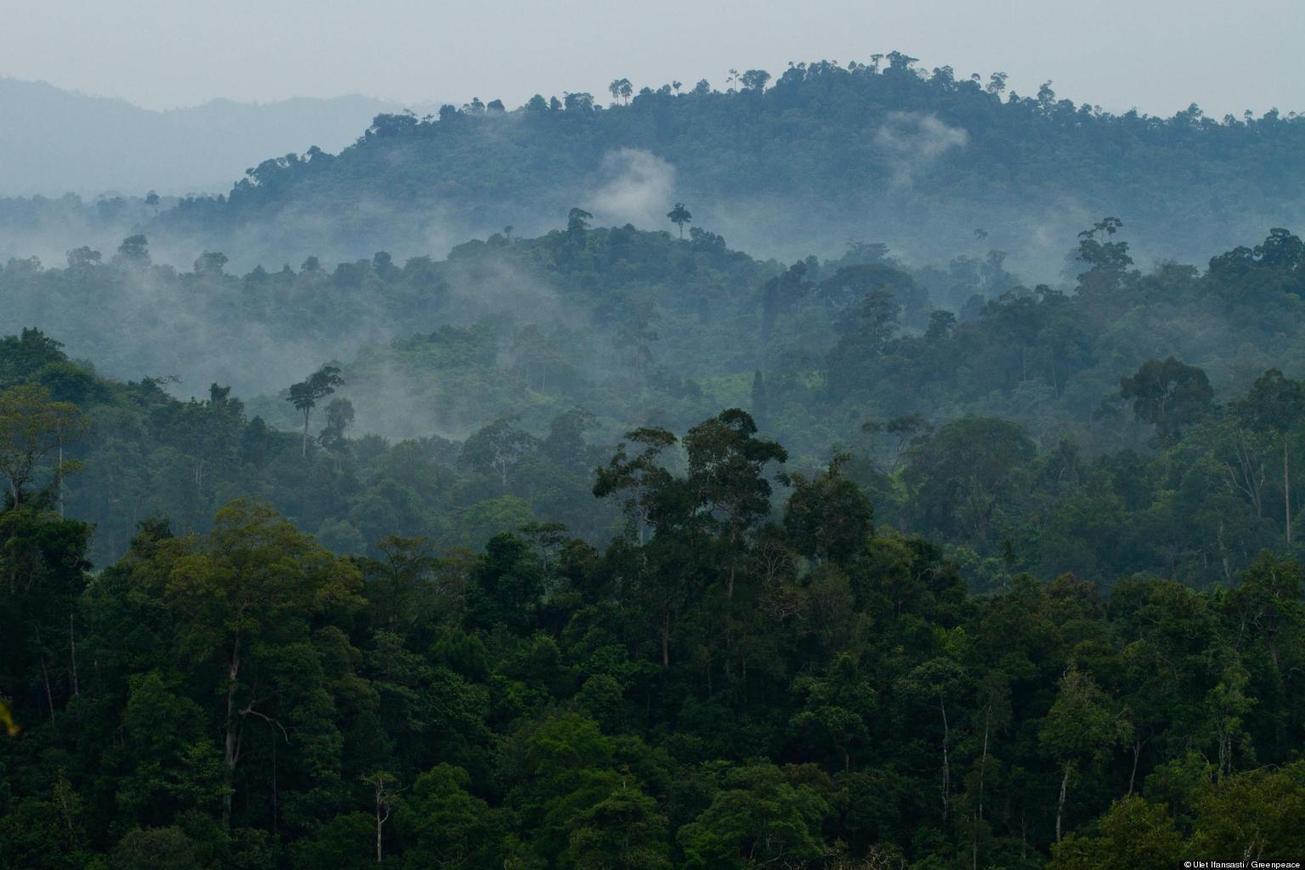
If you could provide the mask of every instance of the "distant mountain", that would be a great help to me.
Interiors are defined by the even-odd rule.
[[[127,102],[66,91],[46,83],[0,78],[0,185],[0,196],[57,196],[68,193],[92,196],[108,192],[142,195],[151,189],[162,195],[220,191],[270,155],[301,152],[314,145],[336,151],[352,142],[376,114],[401,110],[396,104],[356,95],[324,99],[299,98],[262,104],[215,100],[196,107],[164,111],[147,110]]]
[[[789,257],[838,254],[849,240],[885,243],[917,263],[951,256],[959,250],[1001,249],[1024,274],[1055,282],[1077,234],[1107,215],[1122,218],[1142,260],[1192,259],[1305,221],[1305,117],[1273,111],[1260,118],[1207,118],[1194,106],[1169,118],[1119,114],[1060,98],[1047,85],[1031,97],[1007,91],[1001,73],[986,82],[956,78],[947,66],[928,74],[912,67],[910,58],[894,52],[885,64],[794,64],[768,88],[766,73],[749,70],[723,92],[709,86],[649,88],[606,109],[591,95],[570,93],[563,102],[536,97],[516,111],[475,102],[426,122],[406,115],[380,116],[362,138],[335,156],[319,151],[287,160],[276,149],[225,197],[186,202],[163,216],[150,233],[174,235],[187,251],[218,247],[234,257],[279,263],[313,253],[351,259],[384,249],[397,256],[442,251],[469,235],[485,236],[511,224],[521,234],[564,225],[570,207],[586,208],[601,223],[676,230],[665,216],[676,202],[686,203],[696,225],[756,254]]]

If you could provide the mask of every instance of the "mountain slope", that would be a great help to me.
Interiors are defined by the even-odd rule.
[[[69,192],[92,195],[110,191],[140,194],[152,189],[162,194],[220,190],[269,155],[303,150],[312,145],[336,150],[350,143],[375,114],[398,109],[391,103],[355,95],[322,100],[302,98],[263,104],[245,104],[219,99],[195,107],[155,112],[118,100],[94,97],[62,90],[49,84],[0,77],[0,116],[8,121],[0,126],[0,194],[11,196],[58,195]]]
[[[515,112],[477,104],[441,110],[438,120],[399,115],[379,117],[359,142],[335,156],[317,150],[302,158],[266,160],[225,197],[184,202],[155,228],[204,246],[275,252],[280,260],[316,252],[351,258],[384,248],[398,255],[440,251],[466,235],[486,235],[510,224],[527,233],[558,226],[572,206],[585,207],[605,223],[667,226],[665,214],[676,201],[685,201],[699,224],[756,253],[788,257],[837,252],[849,238],[886,242],[914,259],[936,259],[984,237],[986,246],[1004,249],[1025,274],[1054,279],[1063,265],[1063,241],[1105,214],[1127,220],[1138,252],[1148,258],[1196,258],[1305,218],[1305,119],[1272,112],[1260,119],[1211,121],[1194,108],[1168,119],[1110,114],[1058,98],[1047,86],[1033,98],[1004,93],[1004,81],[957,80],[947,67],[925,76],[895,53],[886,66],[795,65],[767,89],[761,75],[745,74],[743,89],[644,90],[628,104],[603,109],[587,94],[569,94],[565,102],[537,98]]]

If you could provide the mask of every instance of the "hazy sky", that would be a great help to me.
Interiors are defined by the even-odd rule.
[[[719,87],[729,67],[783,70],[789,60],[835,59],[844,62],[897,48],[920,58],[925,68],[950,63],[959,75],[1005,70],[1016,90],[1029,94],[1049,78],[1060,96],[1120,111],[1132,107],[1167,115],[1195,100],[1210,114],[1268,109],[1305,110],[1305,0],[859,0],[729,0],[551,0],[547,2],[425,0],[0,0],[0,73],[160,108],[191,105],[217,96],[249,101],[359,93],[408,102],[503,98],[511,107],[538,93],[588,90],[603,97],[609,80],[626,75],[638,86],[706,78]]]

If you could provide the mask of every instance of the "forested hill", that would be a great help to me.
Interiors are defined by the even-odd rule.
[[[845,452],[844,474],[871,495],[880,521],[945,541],[973,588],[995,588],[1016,565],[1049,577],[1066,570],[1101,579],[1145,571],[1200,584],[1227,582],[1264,548],[1299,551],[1282,468],[1305,448],[1305,281],[1305,243],[1286,230],[1211,258],[1207,270],[1173,264],[1145,272],[1133,268],[1117,222],[1101,221],[1080,237],[1077,293],[1020,287],[997,257],[954,259],[948,270],[904,268],[876,248],[855,248],[839,260],[760,264],[700,230],[691,241],[627,228],[590,228],[575,214],[570,228],[533,239],[493,238],[460,246],[446,262],[417,258],[399,267],[384,253],[359,262],[233,276],[212,253],[187,274],[149,263],[145,240],[131,237],[107,263],[96,251],[76,250],[63,270],[15,260],[0,272],[0,314],[50,331],[0,325],[18,334],[0,343],[0,390],[33,387],[85,409],[89,436],[68,448],[87,470],[60,484],[69,514],[95,522],[92,556],[99,565],[123,553],[139,519],[160,513],[182,530],[204,530],[215,508],[238,495],[257,495],[340,552],[372,552],[389,532],[428,537],[442,547],[481,544],[494,532],[555,520],[592,542],[609,538],[614,520],[588,497],[593,467],[627,432],[653,427],[683,432],[721,408],[742,408],[791,451],[790,470],[810,474]],[[180,364],[205,398],[178,402],[163,377]],[[299,399],[315,380],[325,385],[316,414]],[[104,381],[81,357],[136,383]],[[934,306],[961,300],[959,315]]]
[[[519,233],[542,230],[573,205],[585,207],[605,223],[668,226],[665,215],[677,200],[685,202],[695,221],[753,252],[779,256],[834,252],[848,238],[889,243],[912,259],[937,259],[981,235],[1039,280],[1058,275],[1065,238],[1104,213],[1127,220],[1142,257],[1194,259],[1281,226],[1297,226],[1305,214],[1305,121],[1294,113],[1211,120],[1194,107],[1165,120],[1130,112],[1119,116],[1057,97],[1049,84],[1032,96],[1007,91],[1003,75],[965,77],[944,66],[926,74],[897,52],[870,64],[822,62],[795,65],[773,80],[756,69],[732,78],[721,92],[705,82],[638,89],[623,80],[614,81],[611,107],[591,94],[569,93],[563,100],[538,97],[510,112],[498,100],[443,108],[438,116],[380,115],[356,144],[334,156],[319,150],[264,161],[224,197],[192,199],[160,217],[156,230],[250,256],[365,255],[383,246],[397,254],[436,253],[453,241],[514,225]]]

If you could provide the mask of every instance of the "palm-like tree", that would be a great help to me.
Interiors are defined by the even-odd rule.
[[[683,237],[685,224],[692,223],[692,215],[683,203],[677,202],[674,207],[667,215],[671,222],[677,225],[681,240]]]

